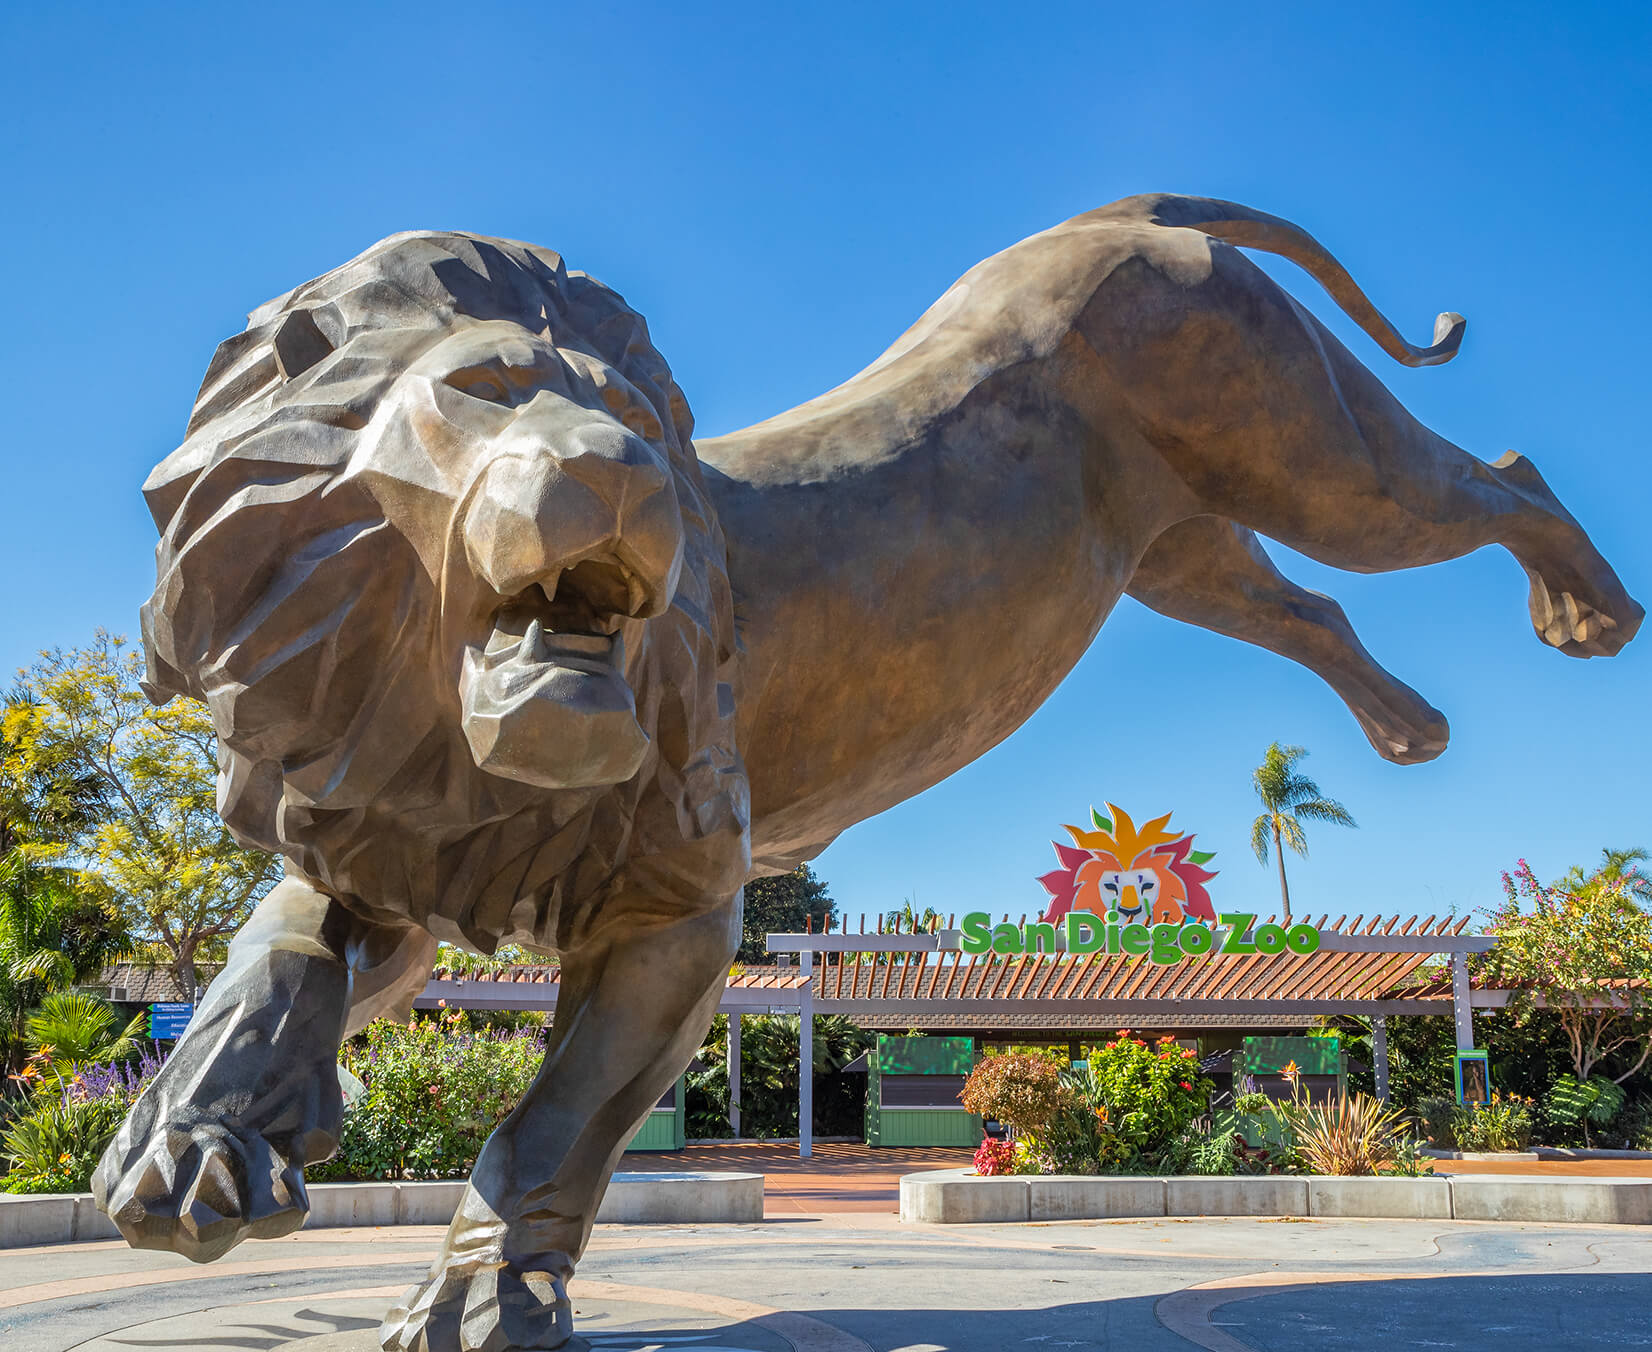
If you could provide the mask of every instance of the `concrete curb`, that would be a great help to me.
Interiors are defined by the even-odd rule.
[[[1304,1176],[979,1176],[963,1168],[905,1175],[900,1181],[900,1214],[902,1221],[937,1224],[1095,1219],[1154,1216],[1290,1216],[1343,1218],[1474,1220],[1652,1225],[1652,1178],[1540,1178],[1503,1175],[1428,1176],[1417,1178]]]
[[[764,1175],[758,1173],[708,1172],[615,1173],[595,1218],[598,1223],[739,1224],[763,1221]],[[404,1225],[448,1225],[466,1189],[464,1180],[431,1182],[319,1184],[308,1187],[311,1209],[304,1229]],[[116,1226],[96,1208],[90,1194],[0,1195],[0,1249],[30,1246],[120,1239]]]

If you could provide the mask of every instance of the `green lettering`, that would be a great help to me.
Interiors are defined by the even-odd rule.
[[[1179,938],[1179,942],[1183,952],[1190,956],[1201,956],[1209,953],[1213,947],[1214,937],[1212,931],[1197,923],[1184,924]]]
[[[1101,948],[1104,942],[1104,934],[1093,913],[1073,911],[1067,914],[1065,922],[1067,951],[1071,954],[1092,953]]]
[[[1286,943],[1291,952],[1301,955],[1307,955],[1319,950],[1321,942],[1320,933],[1316,928],[1304,923],[1299,923],[1291,926],[1286,932]]]
[[[960,948],[963,953],[971,955],[983,954],[991,949],[991,929],[990,914],[983,912],[965,913],[963,918]]]
[[[1055,925],[1043,921],[1026,924],[1022,932],[1022,940],[1025,951],[1029,953],[1053,953],[1057,951]]]
[[[1150,943],[1150,932],[1147,926],[1133,923],[1123,926],[1120,935],[1121,951],[1126,954],[1138,956],[1144,955],[1148,952]]]
[[[1008,923],[1001,923],[992,930],[992,951],[996,954],[1007,955],[1020,954],[1023,950],[1020,928]]]
[[[1275,955],[1284,951],[1286,944],[1286,931],[1280,926],[1273,923],[1267,923],[1257,927],[1254,936],[1256,951],[1262,954]]]
[[[1150,927],[1151,943],[1150,958],[1153,963],[1161,965],[1169,965],[1179,960],[1183,955],[1179,940],[1179,925],[1167,923],[1159,923]]]
[[[1255,918],[1255,913],[1221,913],[1219,919],[1228,931],[1221,952],[1225,954],[1248,954],[1255,952],[1255,945],[1244,938]]]

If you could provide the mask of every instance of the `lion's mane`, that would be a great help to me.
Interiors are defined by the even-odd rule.
[[[734,739],[732,610],[723,539],[693,452],[690,410],[640,317],[615,293],[545,249],[457,233],[400,234],[251,313],[246,331],[221,344],[201,386],[184,443],[151,474],[144,491],[160,533],[156,588],[142,615],[151,697],[196,696],[210,706],[220,740],[219,811],[239,839],[284,854],[290,867],[370,918],[411,921],[488,953],[505,941],[558,950],[580,946],[616,921],[663,921],[735,892],[748,867],[748,789]],[[651,621],[632,676],[638,717],[653,743],[638,775],[616,789],[548,791],[486,774],[475,766],[460,728],[455,683],[437,644],[449,568],[419,552],[398,526],[414,511],[460,521],[460,502],[431,502],[432,484],[404,482],[376,455],[374,412],[401,372],[425,349],[467,320],[507,320],[613,368],[652,404],[675,476],[686,536],[684,567],[671,611]],[[463,549],[454,526],[445,550]]]

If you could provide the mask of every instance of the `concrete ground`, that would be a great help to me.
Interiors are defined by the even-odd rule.
[[[1375,1221],[1203,1219],[941,1227],[904,1226],[892,1215],[863,1212],[783,1213],[751,1227],[599,1227],[572,1289],[582,1335],[601,1352],[1044,1352],[1048,1349],[1243,1352],[1495,1348],[1502,1352],[1652,1346],[1652,1232],[1644,1228]],[[223,1352],[287,1348],[295,1352],[369,1352],[383,1310],[420,1274],[441,1240],[440,1229],[308,1231],[279,1241],[249,1242],[208,1268],[109,1242],[0,1252],[0,1349],[15,1352],[128,1352],[139,1348]]]

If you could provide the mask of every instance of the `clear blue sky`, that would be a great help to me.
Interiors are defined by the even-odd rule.
[[[1340,319],[1306,277],[1272,266],[1427,423],[1481,455],[1528,452],[1643,602],[1651,600],[1646,325],[1652,306],[1652,11],[1641,5],[1169,5],[385,4],[9,6],[1,19],[7,260],[0,362],[7,414],[0,668],[20,666],[41,646],[81,644],[98,625],[130,633],[151,581],[153,532],[137,491],[146,471],[175,445],[208,357],[253,306],[406,227],[460,228],[544,243],[618,288],[645,313],[709,435],[754,421],[820,392],[868,362],[967,266],[1024,236],[1119,196],[1158,188],[1234,199],[1294,219],[1319,234],[1414,341],[1449,307],[1470,318],[1463,355],[1445,369],[1402,371]],[[1570,661],[1538,645],[1525,618],[1525,578],[1500,551],[1389,577],[1345,576],[1277,552],[1297,579],[1340,597],[1373,652],[1450,715],[1455,743],[1435,765],[1402,770],[1378,760],[1330,690],[1282,660],[1121,605],[1091,653],[1041,713],[992,755],[917,800],[848,832],[817,864],[850,914],[916,901],[947,911],[1036,909],[1057,828],[1107,797],[1142,815],[1168,811],[1218,854],[1217,900],[1267,910],[1274,881],[1248,854],[1249,772],[1271,739],[1308,745],[1308,769],[1355,814],[1360,831],[1315,830],[1310,860],[1293,863],[1297,902],[1318,911],[1460,911],[1494,901],[1499,870],[1523,854],[1546,876],[1612,845],[1652,844],[1651,635],[1613,661]]]

